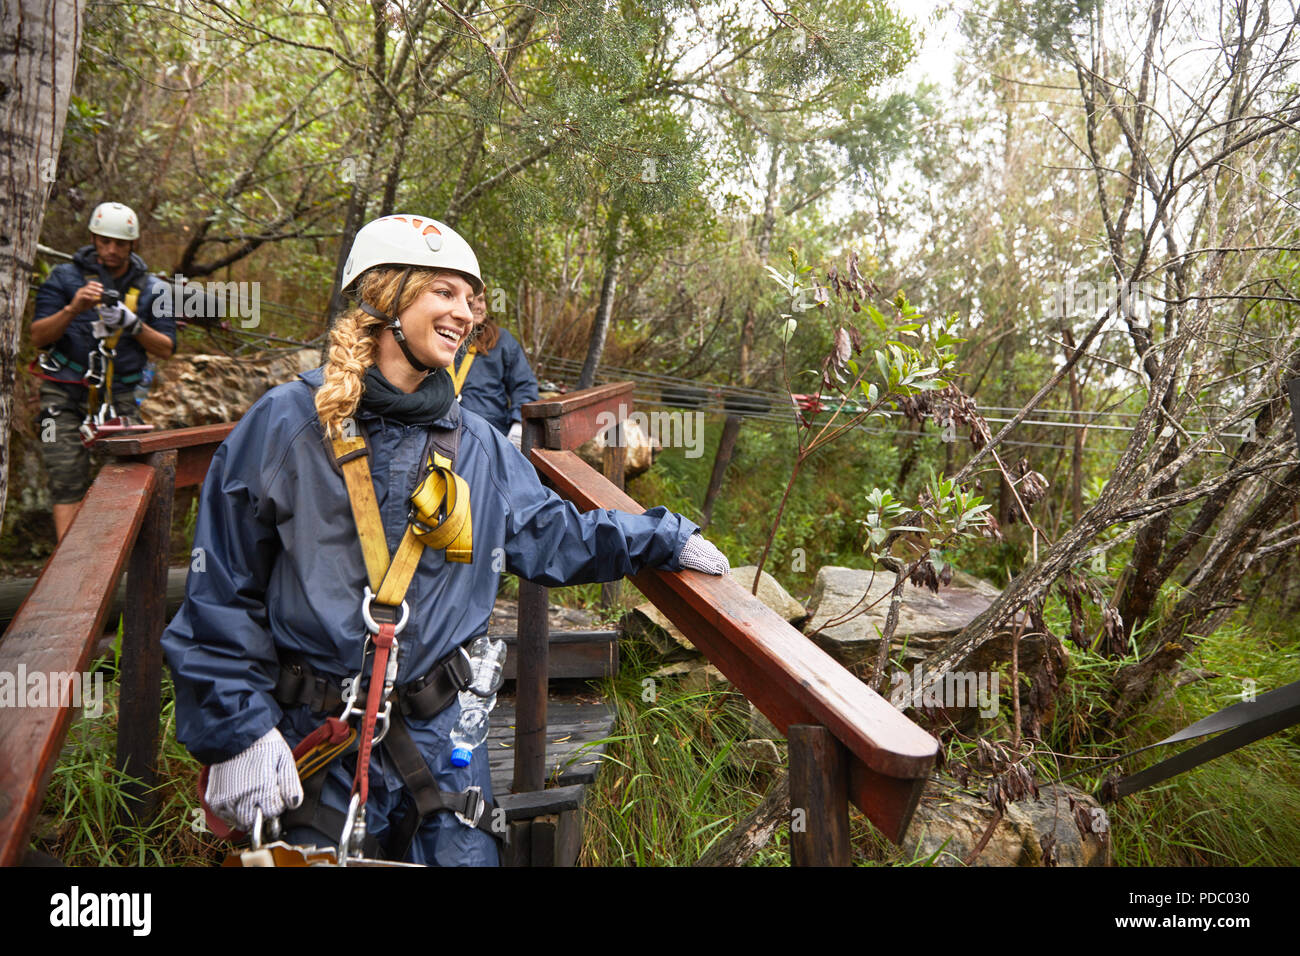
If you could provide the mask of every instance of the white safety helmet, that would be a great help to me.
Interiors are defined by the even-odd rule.
[[[90,233],[102,236],[126,240],[139,240],[139,229],[138,218],[133,210],[124,204],[113,202],[106,202],[98,205],[93,212],[89,225]]]
[[[399,265],[449,270],[462,274],[470,281],[475,293],[482,292],[483,284],[477,258],[468,243],[449,226],[428,217],[404,214],[386,216],[368,223],[357,232],[342,274],[342,290],[347,292],[368,269],[381,265]]]

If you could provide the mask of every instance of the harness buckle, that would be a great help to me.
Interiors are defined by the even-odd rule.
[[[455,810],[454,814],[458,820],[467,826],[473,828],[477,827],[485,809],[486,803],[482,796],[482,790],[480,786],[475,785],[467,788],[464,792],[468,798],[472,793],[473,797],[466,809],[471,810],[472,816],[468,816],[460,810]]]
[[[393,623],[393,619],[396,615],[396,608],[388,605],[375,605],[375,595],[369,587],[365,586],[362,607],[363,619],[370,635],[377,634],[380,628],[380,622],[376,620],[376,613],[383,619],[382,623]],[[401,606],[401,616],[395,623],[394,634],[400,634],[406,625],[409,617],[409,604],[403,599]]]

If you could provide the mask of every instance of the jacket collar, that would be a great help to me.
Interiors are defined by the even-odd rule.
[[[145,290],[138,280],[147,274],[148,270],[145,261],[133,251],[129,257],[127,270],[122,277],[112,277],[114,283],[128,287],[133,285]],[[93,244],[80,247],[73,257],[72,261],[79,269],[98,272],[102,267],[98,260]]]
[[[461,412],[460,403],[453,401],[447,414],[432,423],[436,426],[442,428],[458,428],[461,423]],[[324,365],[301,373],[297,376],[314,391],[323,385]],[[355,415],[358,420],[379,420],[379,416],[359,407]]]

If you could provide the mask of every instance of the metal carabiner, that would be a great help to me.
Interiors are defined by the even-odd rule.
[[[338,866],[346,867],[348,859],[364,859],[364,854],[362,847],[366,836],[365,807],[360,804],[360,793],[354,793],[350,801],[339,843]]]
[[[385,669],[383,689],[381,699],[383,706],[376,716],[376,732],[372,739],[372,745],[381,742],[388,732],[392,711],[391,696],[398,676],[400,643],[394,638]],[[345,681],[342,699],[343,709],[339,719],[346,721],[355,716],[365,719],[365,705],[358,706],[358,702],[362,696],[362,686],[365,670],[365,663],[371,644],[371,638],[368,634],[363,645],[361,668],[355,676]]]
[[[106,397],[94,415],[95,425],[102,426],[113,420],[118,418],[115,406],[110,398]]]
[[[364,589],[362,608],[363,619],[370,635],[379,633],[380,625],[374,619],[369,609],[375,600],[375,595],[367,584]],[[394,629],[394,634],[400,634],[406,625],[409,617],[409,605],[404,599],[401,606],[401,615]]]
[[[369,644],[368,636],[363,647],[361,668],[353,678],[344,679],[342,700],[343,710],[339,718],[346,722],[353,716],[359,716],[364,717],[364,707],[358,708],[356,704],[359,697],[362,683],[367,648]]]
[[[264,821],[263,812],[259,805],[255,810],[254,824],[250,833],[250,848],[255,851],[261,848],[263,843],[263,831],[264,823],[269,834],[271,841],[279,840],[281,835],[280,821],[278,817],[273,817],[268,821]]]
[[[106,371],[105,358],[101,352],[91,352],[88,357],[86,370],[83,376],[83,382],[88,386],[99,386],[104,383]]]

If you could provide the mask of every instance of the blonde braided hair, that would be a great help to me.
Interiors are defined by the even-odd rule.
[[[379,335],[387,325],[382,321],[354,306],[340,316],[331,332],[323,383],[314,396],[317,413],[328,438],[343,437],[344,422],[356,412],[364,389],[363,381],[366,371],[376,363]],[[441,275],[456,274],[432,269],[412,268],[406,283],[402,287],[403,266],[384,266],[371,269],[362,276],[358,288],[361,299],[379,311],[397,317],[426,291],[427,287]],[[401,300],[395,301],[400,286]]]

